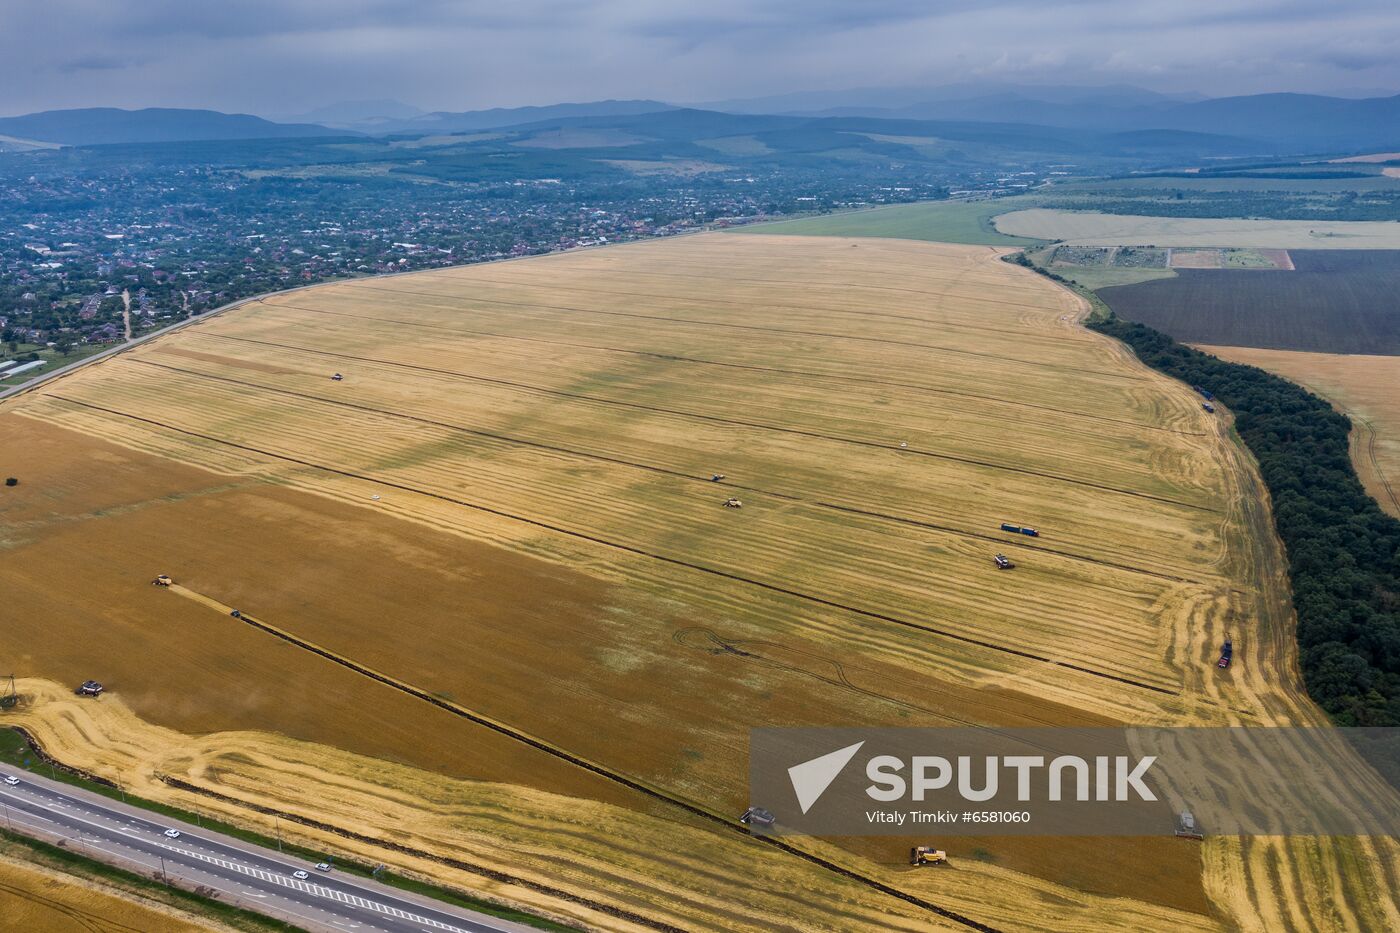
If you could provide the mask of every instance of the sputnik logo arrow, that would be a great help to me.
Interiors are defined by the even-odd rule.
[[[788,768],[788,773],[802,812],[804,816],[834,781],[863,745],[862,741]]]

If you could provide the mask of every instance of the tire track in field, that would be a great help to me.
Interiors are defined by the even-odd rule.
[[[42,396],[224,446],[339,476],[363,481],[423,496],[563,535],[622,552],[743,584],[824,607],[899,626],[1000,653],[1062,668],[1169,696],[1180,697],[1180,690],[1138,680],[1009,646],[844,603],[761,580],[687,561],[569,528],[429,490],[224,439],[141,416],[70,398],[50,392]]]
[[[863,342],[931,350],[1014,363],[1065,372],[1084,373],[1131,382],[1145,382],[1143,377],[1049,363],[1034,360],[902,340],[828,332],[791,329],[645,314],[638,312],[611,311],[474,297],[470,298],[415,290],[409,291],[356,284],[356,290],[383,292],[400,297],[433,297],[455,302],[474,301],[585,314],[614,316],[699,326]],[[460,310],[481,310],[468,307]]]
[[[65,917],[77,926],[92,933],[112,933],[117,930],[127,930],[133,933],[143,933],[142,928],[133,927],[67,903],[9,883],[0,882],[0,891],[7,892],[12,898],[41,906]],[[135,895],[125,899],[132,903],[140,904]],[[94,884],[95,889],[112,897],[123,897],[103,891]]]
[[[883,450],[894,450],[904,454],[927,457],[1051,480],[1209,513],[1218,513],[1219,509],[1175,499],[1051,473],[915,448],[899,446],[796,428],[768,424],[606,398],[468,373],[370,357],[364,357],[307,347],[251,338],[209,334],[216,338],[285,349],[342,359],[407,369],[502,386],[508,388],[586,401],[598,404],[654,412],[722,424],[832,441]]]
[[[1385,489],[1397,513],[1400,514],[1400,500],[1388,477],[1381,466],[1376,451],[1377,434],[1370,420],[1361,419],[1361,423],[1366,427],[1368,433],[1367,454],[1375,474]]]
[[[1205,432],[1182,430],[1055,407],[975,393],[874,378],[735,363],[606,345],[590,344],[484,331],[465,330],[429,323],[352,314],[346,312],[312,308],[280,302],[267,307],[344,317],[371,322],[435,330],[460,336],[485,337],[623,354],[686,363],[749,371],[815,378],[848,383],[881,386],[990,402],[1104,423],[1125,425],[1141,430],[1195,437],[1205,436]],[[222,337],[223,335],[205,333],[200,336]]]
[[[142,358],[123,358],[122,362],[147,366],[191,376],[261,390],[272,393],[413,422],[524,447],[661,474],[699,483],[756,493],[774,498],[884,521],[948,533],[961,537],[1007,545],[1009,539],[966,529],[887,513],[724,480],[716,482],[703,475],[541,441],[536,441],[432,419],[426,417],[205,372],[183,368]],[[1204,585],[1202,581],[1065,551],[1035,543],[1015,541],[1017,547],[1174,582]]]
[[[240,611],[238,621],[383,685],[633,791],[686,812],[729,831],[790,854],[882,893],[922,908],[967,927],[988,933],[999,933],[995,929],[949,909],[864,875],[774,837],[756,834],[703,804],[695,802],[577,754],[507,723],[466,707],[312,642],[270,623]],[[232,608],[202,594],[176,584],[169,588],[179,595],[228,614]]]

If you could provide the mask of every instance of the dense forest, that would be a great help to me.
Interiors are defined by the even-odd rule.
[[[1256,457],[1272,498],[1275,524],[1286,548],[1298,626],[1301,665],[1309,695],[1340,725],[1400,726],[1400,521],[1384,513],[1360,484],[1349,456],[1350,421],[1322,399],[1291,382],[1254,367],[1226,362],[1185,346],[1149,327],[1111,317],[1089,325],[1128,344],[1145,363],[1175,378],[1210,391],[1234,413],[1239,434]]]

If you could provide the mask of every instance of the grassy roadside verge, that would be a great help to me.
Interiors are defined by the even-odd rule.
[[[113,866],[69,849],[0,828],[0,853],[24,862],[44,867],[117,892],[138,902],[154,903],[179,910],[199,918],[218,922],[228,927],[251,932],[301,930],[286,922],[222,902],[212,897],[170,886],[129,870]]]
[[[577,928],[475,897],[466,892],[445,888],[386,870],[375,871],[376,866],[297,845],[209,817],[205,814],[142,798],[125,792],[115,784],[68,767],[48,757],[17,728],[0,728],[0,768],[29,771],[152,813],[195,825],[294,858],[311,862],[332,861],[338,871],[374,880],[397,889],[499,918],[559,933],[574,933]]]

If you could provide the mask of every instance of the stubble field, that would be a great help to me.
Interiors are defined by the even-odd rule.
[[[368,821],[374,838],[414,839],[416,851],[455,851],[451,826],[478,834],[472,856],[511,876],[547,877],[538,860],[564,844],[577,862],[549,896],[504,884],[501,896],[589,922],[620,909],[637,928],[932,928],[977,921],[1004,929],[1189,928],[1298,915],[1319,884],[1347,917],[1379,916],[1362,892],[1390,858],[1365,845],[1342,853],[1356,870],[1338,881],[1317,872],[1337,851],[1295,842],[1195,846],[1171,840],[945,840],[957,870],[933,875],[899,867],[908,839],[796,843],[816,861],[754,841],[732,825],[745,800],[747,729],[763,725],[1013,725],[1315,721],[1298,692],[1279,565],[1249,465],[1187,389],[1141,367],[1118,346],[1078,327],[1078,300],[983,247],[829,237],[710,235],[518,262],[323,286],[260,301],[102,362],[0,405],[3,471],[22,481],[3,493],[0,577],[15,615],[2,645],[20,671],[68,681],[97,677],[112,687],[109,720],[38,685],[23,720],[56,750],[179,798],[154,772],[265,807],[282,761],[306,762],[288,807],[328,822]],[[440,824],[429,816],[445,795],[499,810],[492,793],[522,802],[523,826],[468,814]],[[1213,657],[1226,631],[1235,633],[1240,666],[1218,675]],[[398,820],[377,822],[374,793],[397,792]],[[346,789],[379,760],[384,788]],[[1000,533],[1002,520],[1039,527],[1037,540]],[[163,571],[181,584],[172,592],[146,584]],[[143,728],[163,737],[124,745],[121,736]],[[231,606],[288,637],[228,617]],[[1008,574],[992,566],[997,551],[1018,563]],[[683,853],[706,852],[703,873]]]
[[[1198,348],[1229,361],[1254,365],[1294,381],[1327,399],[1353,420],[1351,443],[1352,460],[1366,489],[1387,512],[1400,518],[1400,356],[1348,355],[1203,345]]]
[[[163,933],[207,933],[229,929],[191,916],[132,894],[91,881],[75,882],[69,877],[47,868],[40,868],[6,856],[0,858],[0,918],[7,930],[22,930],[28,933],[142,933],[159,930]]]
[[[993,223],[999,232],[1012,236],[1064,241],[1076,245],[1154,245],[1160,247],[1230,247],[1274,249],[1400,249],[1400,221],[1347,221],[1191,218],[1132,215],[1034,208],[997,215]],[[1225,182],[1231,187],[1248,188],[1238,178]],[[1142,180],[1150,187],[1156,180]],[[1279,184],[1264,179],[1260,184]]]

